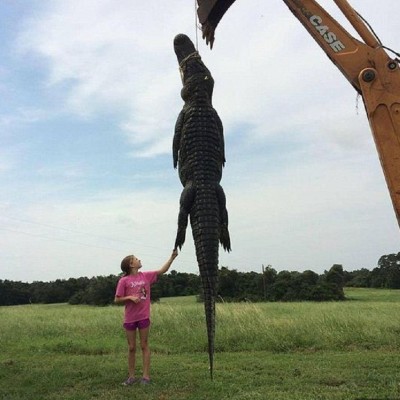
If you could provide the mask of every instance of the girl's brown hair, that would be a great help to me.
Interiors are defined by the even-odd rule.
[[[132,260],[134,256],[132,255],[128,255],[130,256],[126,256],[121,262],[121,269],[124,273],[125,276],[129,275],[130,271],[130,266],[131,260]]]

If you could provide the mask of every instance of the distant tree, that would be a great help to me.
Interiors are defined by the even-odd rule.
[[[331,300],[344,300],[345,298],[343,289],[344,285],[344,274],[342,265],[334,264],[331,268],[325,275],[325,280],[323,288],[331,293]]]
[[[395,289],[400,289],[400,267],[399,265],[395,265],[391,267],[390,267],[387,274],[386,287],[386,288]]]
[[[82,277],[78,280],[74,279],[64,280],[59,279],[55,281],[51,282],[42,282],[40,281],[31,283],[32,301],[34,303],[41,303],[45,304],[54,303],[63,303],[68,302],[71,297],[82,287]]]
[[[31,294],[29,284],[20,282],[15,282],[7,280],[0,280],[0,305],[3,306],[23,304],[28,304],[31,300]]]
[[[266,284],[269,285],[273,284],[275,282],[277,274],[277,271],[269,265],[268,266],[264,268],[264,272],[263,273]]]
[[[378,271],[376,271],[376,275],[380,274],[380,282],[383,287],[394,289],[400,289],[400,253],[395,254],[391,254],[382,256],[378,261]]]
[[[344,276],[345,286],[354,287],[366,287],[364,288],[370,287],[371,281],[371,271],[365,268],[349,272],[344,271]]]
[[[240,286],[241,284],[237,270],[230,270],[226,267],[221,267],[219,271],[218,282],[218,294],[226,301],[231,299],[240,298],[241,294]]]
[[[262,273],[253,272],[241,272],[224,266],[220,268],[219,277],[218,293],[224,301],[309,301],[342,300],[344,296],[343,287],[344,283],[361,279],[361,273],[350,275],[344,272],[342,265],[335,265],[321,276],[312,271],[308,270],[301,273],[296,271],[282,271],[278,272],[270,266],[266,267]],[[8,305],[32,303],[60,303],[100,305],[112,304],[114,297],[115,291],[119,276],[110,275],[106,277],[102,276],[90,278],[71,278],[67,280],[58,280],[51,282],[35,282],[31,284],[0,280],[0,305]],[[152,286],[152,300],[156,301],[162,297],[194,295],[198,293],[201,300],[201,285],[199,275],[195,274],[181,273],[173,270],[169,273],[158,277],[158,281]],[[368,279],[381,287],[400,287],[399,255],[390,255],[380,258],[380,266],[371,272]],[[366,270],[360,270],[367,276]]]
[[[269,287],[267,299],[273,301],[288,301],[292,300],[295,296],[294,297],[293,284],[293,279],[294,277],[291,272],[284,270],[278,273],[273,284]]]
[[[307,270],[298,275],[295,283],[297,286],[297,298],[301,300],[316,301],[320,301],[321,296],[315,296],[315,289],[317,286],[320,278],[318,274],[310,270]]]
[[[86,304],[86,300],[85,295],[86,297],[85,290],[79,290],[81,291],[77,291],[73,296],[71,296],[68,302],[71,305]]]
[[[200,278],[198,275],[190,273],[182,273],[172,270],[170,273],[159,276],[156,283],[152,285],[151,294],[152,301],[157,301],[159,298],[164,297],[183,296],[190,295],[196,295],[199,293],[200,283]]]
[[[386,284],[386,272],[384,268],[376,267],[370,272],[370,287],[375,288],[385,288]]]
[[[114,275],[110,275],[106,277],[102,276],[95,277],[91,279],[89,284],[84,291],[81,291],[73,297],[72,297],[70,302],[77,304],[77,300],[80,300],[80,303],[91,305],[104,306],[113,303],[118,277]]]
[[[303,284],[308,286],[312,286],[317,284],[319,279],[319,275],[316,273],[310,270],[305,270],[301,275],[301,280]]]
[[[342,265],[338,264],[334,264],[331,268],[326,274],[326,282],[336,285],[340,287],[343,287],[344,283],[344,274]]]

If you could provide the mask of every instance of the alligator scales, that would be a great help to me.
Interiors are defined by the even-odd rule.
[[[174,48],[179,64],[183,86],[181,96],[184,101],[184,106],[177,119],[173,141],[173,156],[174,168],[178,166],[180,181],[184,187],[180,199],[180,209],[178,219],[178,226],[175,247],[180,249],[184,244],[189,215],[195,246],[197,259],[203,288],[206,319],[211,379],[213,375],[213,364],[215,325],[215,300],[217,293],[219,241],[225,250],[230,251],[230,239],[228,229],[228,216],[224,191],[220,185],[223,167],[225,162],[223,129],[221,120],[212,105],[212,96],[214,81],[209,71],[204,64],[190,39],[186,35],[180,34],[174,38]]]

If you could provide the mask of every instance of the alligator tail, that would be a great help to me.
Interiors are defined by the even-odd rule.
[[[203,288],[204,302],[206,321],[207,332],[208,346],[209,364],[210,374],[211,379],[213,379],[214,354],[215,346],[215,305],[216,291],[218,279],[217,276],[209,276],[203,277],[201,277]]]
[[[204,183],[195,188],[191,185],[187,185],[183,191],[181,197],[181,204],[178,222],[178,231],[176,243],[178,247],[182,245],[183,232],[186,230],[187,218],[189,214],[191,223],[193,236],[203,289],[207,331],[209,361],[211,380],[213,377],[213,368],[215,333],[215,300],[217,295],[218,273],[218,254],[219,242],[221,242],[225,248],[230,250],[230,244],[229,233],[227,227],[227,212],[225,206],[225,198],[222,187],[218,183],[208,184]]]

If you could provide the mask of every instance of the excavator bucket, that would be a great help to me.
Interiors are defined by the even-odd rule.
[[[198,6],[198,11],[197,9],[198,16],[200,23],[204,23],[207,20],[210,13],[214,6],[217,2],[219,0],[197,0]]]
[[[200,23],[202,27],[202,36],[206,41],[207,45],[210,44],[210,48],[212,49],[215,38],[215,30],[219,22],[223,16],[229,8],[236,0],[197,0],[198,6],[197,12]]]

